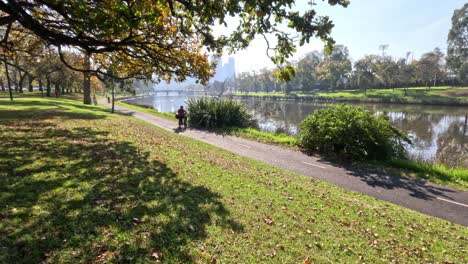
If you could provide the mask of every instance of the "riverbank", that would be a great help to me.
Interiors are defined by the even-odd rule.
[[[273,93],[233,93],[232,96],[236,98],[261,98],[277,100],[321,101],[326,102],[382,103],[407,104],[442,105],[468,106],[468,87],[434,87],[429,90],[424,87],[408,88],[405,96],[404,88],[388,89],[369,89],[365,92],[362,90],[343,90],[332,92],[293,92],[288,95],[279,92]]]
[[[438,184],[456,188],[462,190],[468,190],[468,169],[459,167],[457,168],[450,168],[441,164],[434,164],[420,161],[404,160],[394,160],[396,161],[381,162],[359,163],[353,165],[363,168],[369,167],[376,168],[381,168],[392,174],[402,177],[408,177],[416,179],[421,179]],[[221,129],[211,130],[211,132],[219,134],[236,136],[268,144],[281,146],[296,151],[301,151],[296,137],[287,135],[283,133],[274,133],[262,131],[254,128],[225,128]],[[149,106],[146,107],[133,105],[123,102],[116,103],[127,108],[151,114],[171,121],[175,120],[173,114],[169,113],[160,112]]]
[[[316,262],[418,262],[425,261],[462,263],[465,257],[464,249],[468,233],[467,228],[412,211],[288,171],[245,158],[195,140],[187,138],[124,115],[110,114],[108,109],[98,106],[86,106],[75,100],[47,98],[24,98],[11,103],[0,99],[0,130],[5,140],[1,140],[0,205],[2,244],[6,246],[0,249],[0,262],[10,263],[63,262],[196,262],[275,263],[279,262],[296,263],[305,261]]]

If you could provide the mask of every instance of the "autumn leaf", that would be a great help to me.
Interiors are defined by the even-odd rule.
[[[279,244],[277,244],[276,247],[281,250],[284,251],[285,249],[283,245]]]
[[[273,223],[273,221],[271,217],[270,216],[266,216],[264,219],[264,222],[269,225],[272,225]]]

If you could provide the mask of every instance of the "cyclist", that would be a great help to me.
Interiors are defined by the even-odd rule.
[[[187,129],[187,111],[181,105],[176,114],[176,117],[179,121],[179,130],[181,127],[183,123],[185,129],[186,127]]]

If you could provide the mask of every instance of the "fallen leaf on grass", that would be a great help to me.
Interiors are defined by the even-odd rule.
[[[264,222],[269,225],[272,225],[273,223],[273,221],[271,217],[267,216],[264,218]]]

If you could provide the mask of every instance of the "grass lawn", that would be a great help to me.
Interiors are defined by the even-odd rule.
[[[108,110],[97,106],[84,106],[78,101],[67,99],[23,98],[12,103],[2,98],[0,103],[0,263],[116,263],[190,263],[303,263],[308,260],[312,263],[358,262],[375,263],[397,262],[402,263],[440,262],[451,263],[466,263],[468,232],[467,228],[421,214],[322,182],[242,157],[119,114],[111,115]]]
[[[377,102],[382,101],[388,102],[395,101],[401,103],[424,103],[429,104],[433,103],[438,104],[460,103],[464,104],[468,104],[468,87],[446,87],[434,87],[429,90],[425,87],[417,87],[409,88],[405,97],[404,88],[388,89],[368,89],[366,93],[362,90],[343,90],[332,92],[294,92],[290,94],[290,96],[303,97],[319,97],[340,100],[348,99],[353,100],[373,101]],[[267,93],[262,92],[258,93],[235,93],[235,95],[245,95],[263,97],[267,96],[274,97],[285,97],[284,93],[279,92],[273,93]]]
[[[115,104],[118,105],[122,106],[126,108],[143,112],[157,116],[171,121],[177,121],[177,119],[175,117],[175,113],[161,112],[151,107],[147,107],[139,106],[134,105],[119,101],[116,101]]]
[[[387,173],[394,175],[425,180],[434,183],[441,185],[446,186],[465,191],[468,191],[468,169],[462,167],[450,168],[442,164],[433,164],[410,160],[403,160],[394,160],[383,162],[371,162],[370,165],[375,167],[384,168]],[[368,164],[364,164],[366,167]]]
[[[12,92],[14,101],[16,98],[35,97],[41,97],[42,94],[46,95],[46,91],[43,92],[37,91],[30,92],[25,89],[23,92],[23,93],[16,92],[13,90]],[[1,91],[0,89],[0,99],[2,98],[6,98],[10,99],[10,95],[8,90],[4,91]]]

